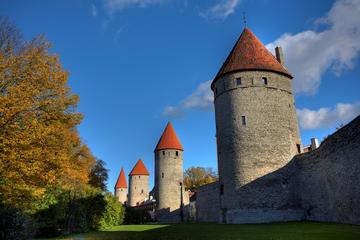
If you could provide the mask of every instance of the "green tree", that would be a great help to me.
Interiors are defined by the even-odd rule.
[[[107,190],[106,183],[107,185],[108,175],[108,171],[105,167],[105,163],[103,160],[99,159],[97,159],[95,165],[92,167],[89,178],[89,184],[94,187],[101,189],[102,191],[106,191]]]

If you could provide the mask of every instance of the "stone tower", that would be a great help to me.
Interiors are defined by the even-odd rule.
[[[122,204],[124,204],[127,200],[127,184],[124,171],[122,167],[118,178],[114,189],[115,191],[115,195]]]
[[[183,179],[183,148],[177,136],[171,123],[168,123],[154,151],[155,157],[155,188],[156,210],[156,217],[159,222],[180,222],[183,217],[182,207],[184,203],[184,190],[182,185]]]
[[[131,206],[135,206],[140,204],[144,201],[148,199],[149,189],[149,173],[142,160],[140,159],[139,159],[129,175],[129,184],[128,205]]]
[[[231,210],[241,208],[241,197],[238,193],[238,189],[250,182],[282,167],[291,160],[293,156],[300,152],[302,148],[299,135],[298,126],[292,89],[292,77],[285,67],[281,48],[276,49],[277,58],[274,57],[249,29],[245,28],[211,85],[214,95],[219,176],[220,188],[221,214],[223,222],[231,214]]]

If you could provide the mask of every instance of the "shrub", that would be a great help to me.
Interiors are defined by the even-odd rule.
[[[64,235],[76,232],[85,232],[98,229],[101,230],[107,229],[122,223],[124,216],[124,209],[121,203],[110,193],[106,193],[104,194],[98,191],[93,191],[89,190],[81,193],[77,192],[76,194],[69,192],[64,192],[57,196],[58,202],[52,205],[36,214],[36,218],[38,222],[38,230],[37,235],[41,237],[55,237],[60,235]]]
[[[126,211],[125,216],[124,223],[129,224],[142,224],[148,222],[152,222],[153,220],[150,215],[148,211],[139,209],[137,209],[130,207],[126,207]]]
[[[104,211],[99,221],[99,224],[98,229],[101,230],[105,230],[111,228],[111,227],[119,225],[123,223],[125,212],[123,205],[119,202],[117,198],[115,197],[110,193],[106,193],[104,197],[106,204],[106,206]]]
[[[37,219],[38,227],[37,236],[46,237],[56,237],[56,236],[69,234],[73,232],[86,232],[93,228],[91,222],[92,217],[90,214],[95,214],[94,209],[99,209],[98,212],[102,212],[104,201],[100,202],[104,198],[101,193],[89,191],[79,192],[64,191],[56,193],[56,202],[44,209],[38,212],[33,216]],[[99,199],[100,201],[96,201],[93,201]]]
[[[7,207],[0,203],[0,239],[5,239],[9,240],[16,239],[31,239],[35,232],[35,227],[34,223],[30,217],[24,214],[20,211],[16,209]]]

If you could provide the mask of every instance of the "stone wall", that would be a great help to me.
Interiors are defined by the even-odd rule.
[[[255,180],[240,188],[239,209],[227,211],[226,218],[227,223],[250,223],[303,220],[334,222],[360,224],[360,116],[326,139],[317,150],[295,156],[286,166]]]
[[[186,210],[187,222],[192,222],[196,221],[196,201],[191,201],[190,203],[185,206]]]
[[[220,189],[219,186],[219,182],[215,182],[202,186],[197,189],[196,202],[196,220],[200,222],[218,222],[219,220],[220,206],[219,197],[219,193]]]
[[[119,188],[115,189],[115,196],[117,197],[118,201],[124,204],[127,200],[127,188]]]
[[[181,222],[181,215],[180,208],[181,204],[185,205],[189,203],[189,196],[187,192],[185,192],[185,187],[180,185],[183,181],[183,151],[179,150],[170,149],[155,151],[155,198],[157,202],[156,209],[156,216],[158,221],[163,223],[170,222]]]
[[[305,220],[360,224],[360,116],[339,130],[323,141],[319,148],[310,152],[297,155],[285,166],[275,171],[256,179],[238,189],[239,197],[237,201],[238,209],[221,209],[219,202],[219,187],[217,183],[206,185],[198,189],[196,205],[198,221],[215,221],[219,216],[219,211],[225,217],[224,222],[231,223],[252,223]]]
[[[253,181],[286,165],[301,148],[301,143],[299,138],[297,121],[294,100],[291,90],[291,79],[280,74],[266,71],[243,71],[226,75],[218,79],[214,84],[215,98],[215,109],[219,178],[220,184],[223,185],[224,193],[221,197],[221,209],[238,209],[241,195],[238,191],[241,187]],[[263,78],[267,78],[267,83],[263,83]],[[242,121],[245,116],[245,125]]]
[[[147,199],[148,199],[149,193],[149,176],[147,175],[133,175],[129,176],[129,187],[128,200],[129,206],[135,206],[141,203]]]
[[[304,211],[306,220],[325,221],[360,224],[360,115],[350,123],[339,130],[324,141],[319,148],[306,154],[299,155],[293,161],[296,166],[296,185],[293,187],[301,189],[297,192],[296,199]]]

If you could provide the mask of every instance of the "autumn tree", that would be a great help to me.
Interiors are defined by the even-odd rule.
[[[35,206],[43,198],[46,191],[56,186],[60,186],[65,189],[71,189],[78,185],[85,184],[89,181],[89,174],[95,160],[87,146],[82,143],[76,128],[83,116],[75,111],[79,100],[78,96],[72,93],[67,85],[68,73],[63,69],[59,60],[59,56],[49,53],[50,43],[40,36],[28,42],[23,41],[15,28],[8,22],[0,19],[0,155],[0,199],[2,203],[29,212],[35,211],[40,206]]]
[[[212,168],[195,167],[191,167],[187,169],[186,169],[184,173],[184,184],[186,189],[189,190],[193,191],[200,186],[216,181],[217,181],[218,178],[216,173],[214,172]]]

